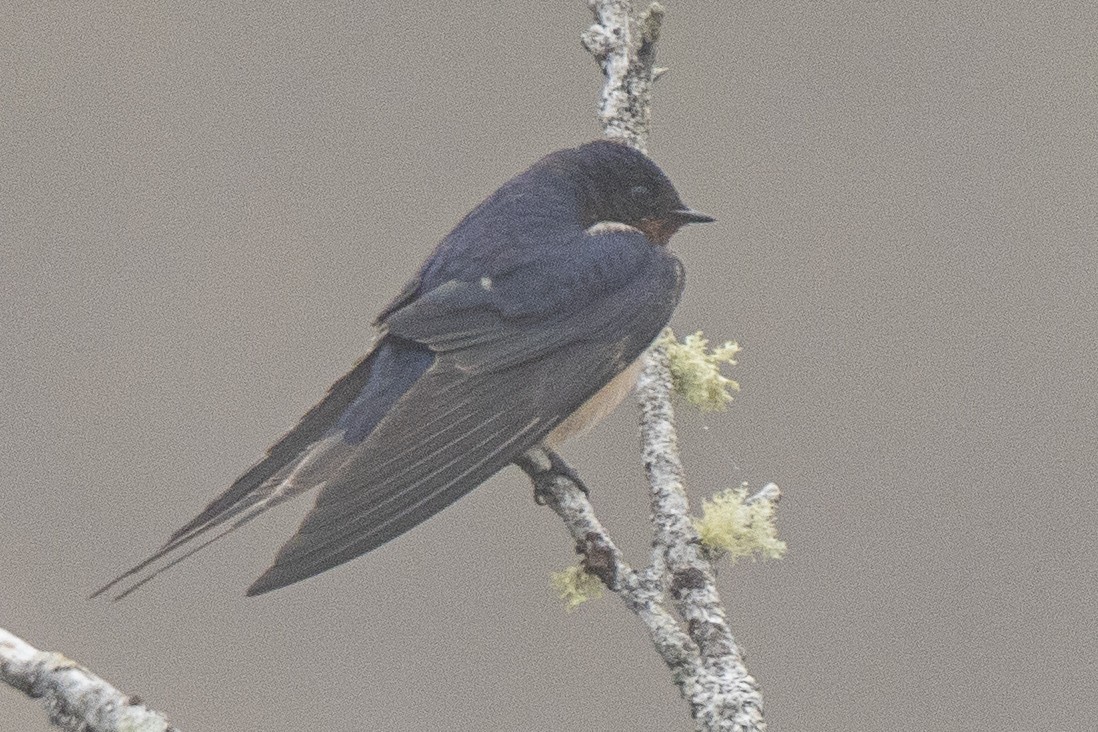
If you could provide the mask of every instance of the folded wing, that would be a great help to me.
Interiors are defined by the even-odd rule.
[[[599,294],[583,307],[563,316],[512,319],[490,309],[472,307],[451,308],[425,297],[419,313],[415,303],[389,318],[390,332],[437,349],[437,362],[394,406],[354,454],[321,489],[314,506],[295,535],[280,550],[273,565],[247,591],[252,596],[305,579],[380,546],[443,509],[535,445],[557,425],[642,353],[665,325],[679,297],[683,278],[678,261],[668,255],[656,257],[624,287]],[[467,305],[473,296],[462,288],[477,286],[453,284],[451,296]]]

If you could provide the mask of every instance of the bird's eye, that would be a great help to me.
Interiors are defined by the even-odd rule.
[[[640,185],[630,188],[629,194],[633,199],[638,200],[646,199],[651,195],[649,190],[646,186]]]

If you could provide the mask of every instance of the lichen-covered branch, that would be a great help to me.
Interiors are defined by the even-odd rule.
[[[664,7],[657,2],[651,3],[639,16],[634,14],[634,3],[630,0],[588,0],[596,21],[581,37],[584,47],[593,55],[603,71],[605,82],[600,96],[599,115],[603,136],[619,140],[645,152],[650,122],[650,101],[652,84],[663,71],[654,67],[655,49],[664,15]]]
[[[557,456],[555,465],[544,450],[536,449],[527,453],[521,465],[534,482],[537,495],[560,516],[576,544],[576,551],[582,558],[582,568],[599,579],[611,591],[619,595],[624,602],[646,625],[657,651],[674,672],[693,666],[697,657],[696,648],[676,620],[663,606],[663,590],[650,572],[644,577],[631,567],[596,516],[586,495],[566,473],[570,473]],[[698,669],[689,668],[691,674]]]
[[[690,708],[698,731],[762,732],[765,728],[760,691],[744,665],[716,587],[709,557],[720,553],[703,546],[687,505],[671,400],[672,380],[667,352],[660,342],[651,347],[638,386],[643,460],[650,484],[654,534],[651,566],[639,572],[631,569],[597,520],[572,471],[549,470],[561,467],[559,456],[542,456],[547,467],[541,473],[527,466],[539,495],[560,515],[575,540],[585,570],[597,577],[643,620]],[[583,45],[592,53],[606,76],[599,103],[599,116],[604,135],[645,151],[650,121],[651,84],[663,72],[655,67],[655,48],[665,10],[656,2],[637,15],[630,0],[588,0],[597,22],[582,35]],[[776,502],[781,493],[771,484],[746,500]],[[665,606],[668,595],[681,624]],[[724,360],[730,360],[735,351],[730,346]]]
[[[691,638],[699,649],[702,670],[690,688],[684,688],[699,730],[763,730],[762,699],[756,682],[748,673],[732,633],[717,591],[712,570],[690,516],[683,485],[683,468],[680,460],[671,401],[671,378],[665,349],[657,347],[651,350],[637,386],[641,415],[642,455],[652,494],[652,518],[654,526],[653,566],[658,568],[677,612],[686,624]]]
[[[44,699],[50,722],[63,729],[78,732],[179,732],[176,728],[169,726],[164,716],[145,707],[140,701],[126,695],[85,668],[60,654],[40,651],[6,630],[0,628],[0,679],[31,697]]]

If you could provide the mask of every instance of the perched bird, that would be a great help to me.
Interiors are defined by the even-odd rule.
[[[374,322],[381,330],[369,353],[258,462],[147,559],[94,594],[131,583],[118,597],[127,595],[154,576],[278,504],[307,490],[319,489],[315,504],[291,539],[279,551],[273,565],[248,588],[247,595],[260,594],[303,580],[368,552],[421,523],[533,449],[553,450],[564,438],[610,412],[634,384],[640,356],[667,324],[685,283],[681,263],[665,245],[682,225],[714,220],[685,206],[667,176],[643,153],[617,142],[598,141],[550,154],[502,186],[463,218]]]

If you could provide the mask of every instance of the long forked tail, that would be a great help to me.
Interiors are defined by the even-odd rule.
[[[269,509],[306,491],[324,484],[325,480],[349,455],[353,448],[343,441],[339,433],[334,433],[311,445],[295,459],[271,475],[268,457],[234,483],[230,489],[209,504],[200,515],[172,535],[160,549],[143,561],[94,592],[89,598],[95,598],[117,589],[113,599],[119,600],[131,594],[155,577],[241,527]],[[216,529],[221,529],[197,545],[193,542]],[[267,476],[259,482],[259,476]]]
[[[212,537],[184,552],[177,551],[187,546],[194,539],[232,519],[247,509],[248,505],[242,505],[196,530],[167,542],[155,553],[94,592],[89,599],[94,599],[116,588],[120,589],[112,598],[117,601],[125,598],[157,576],[242,526],[281,500],[262,499],[241,517]],[[125,582],[136,577],[132,582]]]
[[[124,584],[114,599],[125,597],[164,571],[239,528],[270,508],[323,483],[346,458],[350,448],[333,428],[342,413],[358,396],[369,379],[377,349],[386,339],[380,339],[354,367],[331,387],[327,395],[306,414],[295,427],[270,448],[266,456],[232,484],[229,489],[208,504],[199,515],[171,535],[165,544],[151,556],[96,591],[91,597],[99,597]],[[219,527],[225,528],[196,546],[193,541]]]

